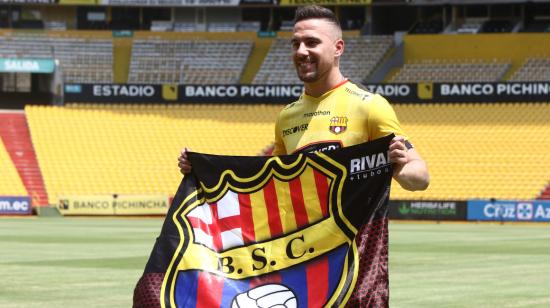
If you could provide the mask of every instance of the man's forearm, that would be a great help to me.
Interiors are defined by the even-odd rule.
[[[425,190],[429,185],[430,180],[429,175],[426,164],[423,160],[419,159],[415,159],[408,162],[404,165],[400,167],[394,166],[394,173],[393,177],[403,188],[410,191],[414,191]]]

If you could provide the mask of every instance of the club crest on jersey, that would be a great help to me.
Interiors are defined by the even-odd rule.
[[[330,119],[329,131],[330,130],[333,134],[338,134],[342,133],[346,131],[347,127],[348,118],[344,116],[335,116]]]

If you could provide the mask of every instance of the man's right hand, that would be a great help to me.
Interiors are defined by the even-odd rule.
[[[190,173],[192,168],[190,161],[188,159],[187,153],[189,150],[186,146],[181,152],[181,153],[178,159],[178,166],[180,169],[181,173],[185,175],[186,174]]]

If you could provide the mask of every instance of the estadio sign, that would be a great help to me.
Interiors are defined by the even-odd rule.
[[[303,85],[176,85],[166,84],[162,85],[148,84],[66,84],[64,88],[65,102],[122,103],[265,103],[286,104],[296,100],[303,93]]]

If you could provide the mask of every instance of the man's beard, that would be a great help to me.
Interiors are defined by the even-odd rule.
[[[317,67],[314,68],[316,69],[312,71],[310,70],[305,73],[300,73],[300,64],[295,64],[295,67],[298,78],[303,82],[314,82],[318,80],[320,75]],[[316,62],[315,64],[312,65],[316,65]]]
[[[298,77],[302,82],[305,82],[309,83],[317,81],[319,79],[319,75],[316,71],[312,74],[303,74],[303,75],[298,72],[297,73]]]

